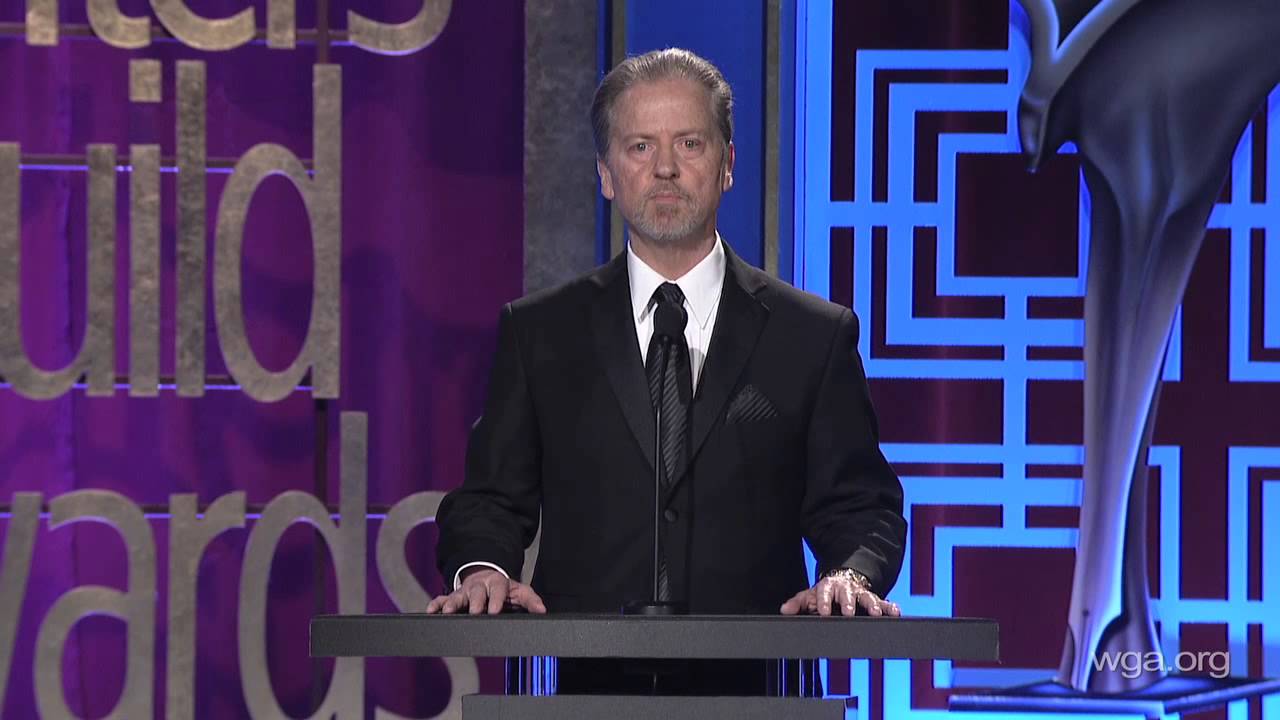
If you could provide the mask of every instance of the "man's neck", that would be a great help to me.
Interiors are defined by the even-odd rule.
[[[717,236],[713,229],[709,234],[697,241],[681,242],[660,245],[653,243],[633,232],[630,236],[630,246],[633,253],[648,266],[668,280],[673,281],[682,277],[709,255],[714,248]]]

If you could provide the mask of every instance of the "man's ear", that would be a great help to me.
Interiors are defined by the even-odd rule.
[[[727,191],[733,186],[733,178],[732,174],[735,158],[735,148],[732,142],[727,145],[722,182],[722,192]]]
[[[612,176],[607,166],[601,158],[597,157],[596,165],[601,185],[601,191],[604,198],[608,200],[613,200],[615,195],[613,187]]]

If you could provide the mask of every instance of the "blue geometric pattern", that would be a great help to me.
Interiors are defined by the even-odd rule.
[[[1000,505],[1003,522],[997,528],[937,527],[934,536],[933,594],[913,594],[910,571],[914,548],[908,543],[905,568],[892,597],[911,616],[952,616],[953,550],[960,547],[1075,548],[1075,529],[1026,527],[1027,506],[1079,506],[1080,479],[1026,478],[1028,465],[1081,465],[1081,446],[1027,443],[1027,387],[1032,380],[1080,380],[1084,369],[1081,360],[1027,359],[1028,346],[1080,347],[1084,339],[1082,320],[1028,318],[1028,297],[1082,297],[1088,250],[1088,196],[1080,181],[1078,271],[1075,277],[977,277],[956,275],[956,165],[960,154],[1018,154],[1016,107],[1030,58],[1023,36],[1011,26],[1007,50],[863,50],[843,62],[855,62],[854,185],[859,191],[851,201],[831,201],[832,75],[832,0],[801,0],[797,4],[797,83],[794,283],[823,297],[831,297],[831,229],[853,228],[853,307],[868,329],[877,310],[883,310],[886,345],[1001,347],[1003,359],[919,359],[876,357],[868,330],[862,333],[859,350],[870,378],[999,380],[1003,391],[1003,434],[1000,444],[885,443],[882,450],[893,463],[982,463],[1002,466],[1001,477],[903,477],[907,517],[914,505]],[[1235,676],[1247,674],[1246,625],[1261,624],[1264,644],[1263,675],[1280,676],[1280,560],[1273,556],[1263,565],[1263,600],[1248,600],[1248,472],[1250,467],[1280,467],[1280,448],[1232,447],[1228,459],[1228,590],[1227,599],[1181,599],[1180,447],[1156,446],[1150,450],[1150,465],[1160,468],[1160,598],[1153,605],[1166,658],[1177,655],[1179,623],[1226,623]],[[1247,192],[1232,192],[1232,201],[1216,205],[1208,226],[1228,231],[1230,246],[1230,380],[1280,382],[1280,362],[1250,360],[1251,229],[1265,229],[1263,344],[1280,349],[1280,91],[1271,95],[1266,148],[1268,200],[1253,204]],[[913,317],[915,229],[937,228],[936,295],[1002,297],[1004,318]],[[880,70],[1006,70],[1006,83],[895,84],[889,85],[887,195],[883,201],[872,200],[876,72]],[[938,135],[936,203],[915,200],[916,119],[919,112],[1005,112],[1007,132]],[[885,719],[943,716],[946,711],[911,709],[910,662],[885,661],[881,694]],[[997,686],[1027,682],[1027,671],[954,671],[949,661],[934,662],[934,687]],[[1266,482],[1261,495],[1262,547],[1280,553],[1280,483]],[[1243,137],[1233,163],[1233,188],[1249,187],[1253,171],[1253,131]],[[873,292],[871,228],[886,227],[883,301]],[[854,661],[849,685],[864,718],[871,707],[868,662]],[[1176,319],[1165,368],[1166,382],[1181,380],[1183,343],[1181,312]],[[1280,718],[1280,696],[1263,700],[1264,716]],[[1246,720],[1249,706],[1241,701],[1229,706],[1228,718]],[[1043,718],[1047,715],[991,714],[991,718]]]
[[[1280,160],[1280,89],[1270,95],[1267,129],[1266,168],[1267,197],[1263,203],[1251,203],[1247,193],[1233,193],[1231,202],[1217,204],[1211,216],[1208,226],[1230,230],[1231,246],[1230,260],[1231,280],[1229,320],[1230,324],[1230,380],[1280,382],[1280,362],[1250,360],[1249,355],[1249,332],[1251,280],[1250,231],[1257,228],[1265,230],[1263,308],[1263,347],[1280,349]],[[1233,187],[1247,187],[1254,170],[1252,161],[1255,138],[1251,124],[1242,137],[1234,158],[1231,172]]]

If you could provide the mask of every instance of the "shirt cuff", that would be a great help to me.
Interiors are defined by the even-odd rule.
[[[455,574],[453,585],[453,590],[456,591],[461,585],[461,580],[463,572],[470,568],[479,566],[491,568],[497,571],[509,579],[511,577],[499,566],[492,563],[480,561],[476,561],[462,565]]]

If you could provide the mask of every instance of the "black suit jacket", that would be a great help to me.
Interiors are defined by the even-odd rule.
[[[689,468],[671,485],[662,530],[674,599],[685,599],[693,613],[776,613],[782,602],[808,586],[801,540],[807,538],[822,570],[844,565],[863,573],[881,595],[891,588],[900,570],[905,538],[901,484],[879,450],[877,427],[857,349],[858,323],[851,311],[798,290],[744,263],[726,247],[726,276],[710,345],[693,403]],[[499,320],[499,339],[484,412],[471,433],[463,485],[448,494],[439,507],[438,565],[448,584],[462,564],[480,560],[495,563],[517,578],[541,516],[542,537],[532,584],[551,611],[614,612],[627,601],[648,599],[652,583],[654,418],[632,314],[625,252],[606,265],[563,286],[531,295],[504,307]]]

